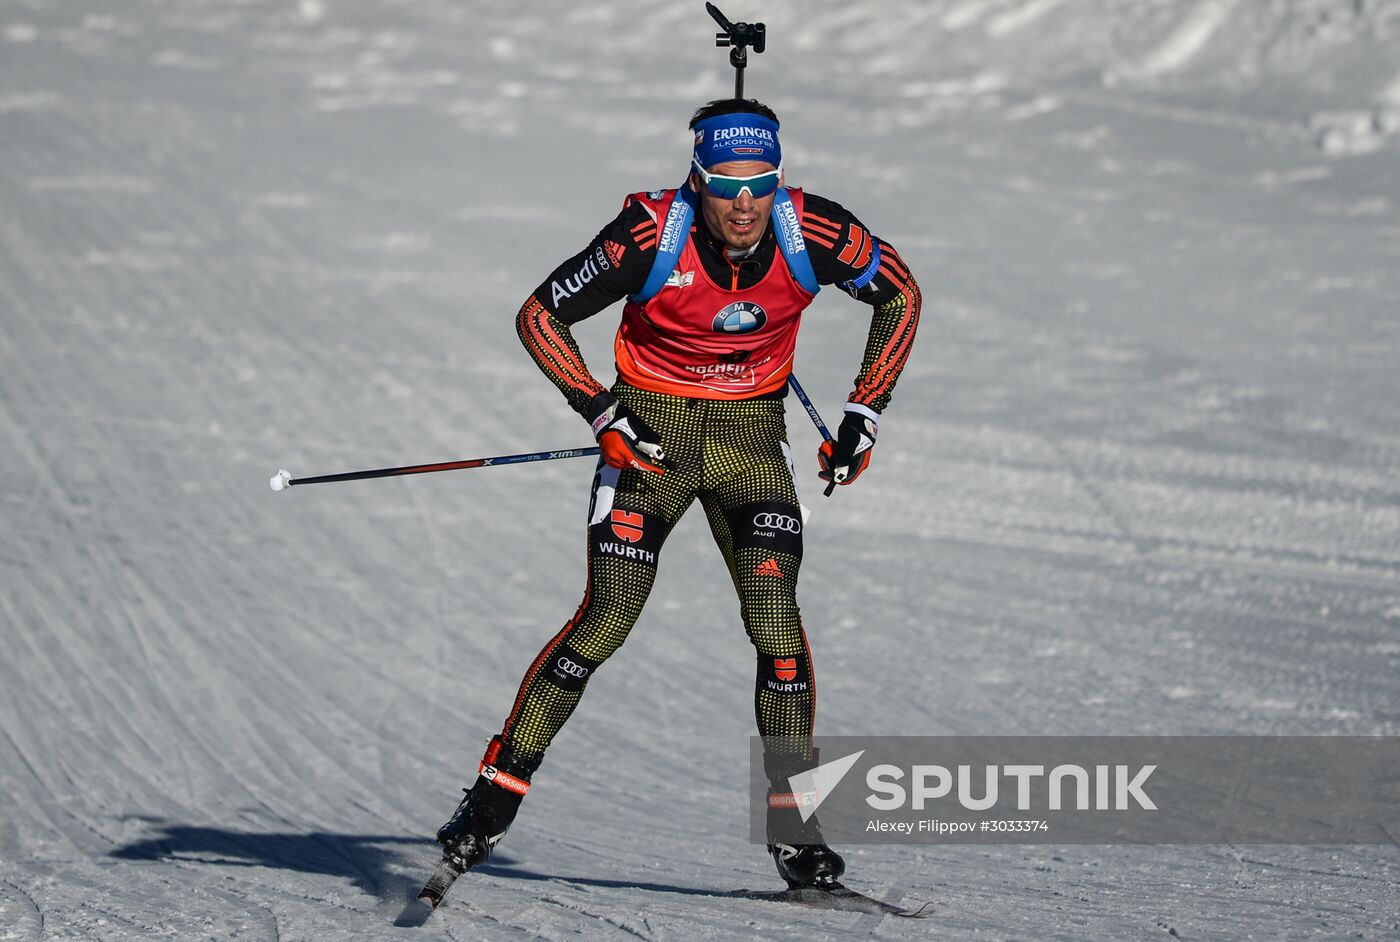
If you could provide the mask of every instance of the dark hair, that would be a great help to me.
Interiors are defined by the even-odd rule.
[[[690,120],[689,127],[693,129],[699,122],[720,115],[739,113],[749,113],[758,114],[779,124],[776,113],[768,106],[754,99],[727,98],[714,100],[700,107]]]

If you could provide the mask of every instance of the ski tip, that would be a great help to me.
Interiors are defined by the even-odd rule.
[[[441,863],[415,898],[428,906],[430,911],[439,907],[446,894],[461,873],[446,862]]]
[[[823,885],[763,891],[745,890],[733,891],[726,895],[754,900],[795,904],[811,908],[867,913],[875,915],[909,918],[923,918],[932,914],[933,902],[927,902],[916,909],[909,909],[868,896],[837,882]]]
[[[445,897],[446,887],[441,887],[430,885],[424,887],[419,893],[415,900],[423,902],[433,910],[439,907]]]
[[[434,905],[423,899],[421,894],[416,898],[409,901],[393,924],[397,928],[410,928],[422,926],[427,920],[434,910]]]

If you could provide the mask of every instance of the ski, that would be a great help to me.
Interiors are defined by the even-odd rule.
[[[414,899],[409,901],[394,924],[397,927],[408,927],[421,926],[436,909],[459,876],[464,872],[444,861],[440,863]]]
[[[931,914],[933,902],[927,902],[916,909],[908,909],[873,898],[838,883],[828,887],[807,887],[767,891],[742,889],[730,892],[729,896],[762,901],[790,903],[816,909],[865,913],[879,915],[891,915],[903,918],[923,918]]]
[[[440,863],[423,887],[417,898],[426,902],[434,909],[438,907],[445,895],[463,871],[445,861]]]

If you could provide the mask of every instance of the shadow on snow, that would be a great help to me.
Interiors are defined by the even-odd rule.
[[[314,831],[298,833],[260,832],[154,822],[155,834],[112,851],[110,857],[132,861],[175,861],[237,867],[262,867],[343,878],[364,892],[383,898],[410,895],[411,877],[393,871],[427,865],[432,858],[425,853],[406,854],[398,848],[437,846],[430,839],[400,835],[342,834]]]
[[[301,833],[268,833],[154,822],[156,834],[111,851],[110,857],[130,861],[175,861],[223,866],[262,867],[347,879],[360,890],[383,900],[413,898],[437,861],[435,840],[401,835],[346,834],[312,831]],[[473,873],[500,879],[702,896],[723,896],[722,890],[658,883],[549,874],[519,866],[507,854],[496,854],[489,863],[475,869]],[[403,873],[421,868],[422,874]]]

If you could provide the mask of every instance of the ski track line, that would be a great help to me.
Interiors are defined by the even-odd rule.
[[[337,642],[344,640],[333,631],[322,626],[322,620],[303,610],[288,613],[288,617],[295,620],[297,631],[320,640],[319,650],[329,656],[339,658],[343,663],[354,667],[374,677],[385,686],[397,690],[402,695],[411,699],[417,699],[415,690],[403,679],[387,672],[381,663],[366,655],[354,655],[344,650],[344,646]],[[283,566],[284,570],[296,572],[303,568],[315,573],[320,558],[315,549],[305,541],[293,541],[287,548],[307,565],[303,567]],[[378,622],[377,614],[368,607],[369,602],[359,595],[352,595],[349,601],[355,612],[366,621]]]
[[[45,913],[34,898],[20,885],[6,878],[0,878],[0,884],[9,888],[33,910],[36,918],[36,924],[29,938],[36,940],[42,939],[46,932],[46,924]]]
[[[1400,893],[1400,876],[1389,880],[1383,880],[1369,874],[1330,870],[1322,870],[1314,867],[1298,866],[1286,863],[1247,857],[1240,853],[1237,861],[1275,870],[1327,877],[1346,879],[1365,882],[1377,882]],[[1227,845],[1238,852],[1236,845]],[[1393,842],[1391,846],[1400,848],[1400,845]]]
[[[540,893],[535,896],[541,902],[557,906],[565,910],[588,918],[599,924],[610,926],[626,936],[643,940],[643,942],[656,942],[653,936],[634,928],[619,918],[593,912],[582,906],[551,896]]]
[[[7,386],[17,377],[20,391],[35,390],[34,395],[7,396],[0,408],[0,417],[6,425],[6,439],[12,447],[29,465],[39,479],[61,487],[61,481],[55,479],[55,467],[46,460],[30,430],[15,412],[13,403],[41,402],[45,398],[39,391],[45,387],[34,375],[31,358],[21,355],[21,351],[28,347],[32,336],[44,336],[28,303],[27,297],[11,288],[13,275],[16,280],[43,273],[44,267],[39,265],[14,272],[5,269],[5,277],[0,278],[0,296],[4,297],[6,309],[19,315],[18,319],[0,318],[7,340],[3,351],[8,379],[0,381]],[[0,245],[11,247],[30,243],[20,226],[11,218],[0,218]]]
[[[510,933],[522,935],[528,938],[549,941],[550,937],[533,930],[496,916],[485,906],[471,906],[473,917],[483,919]],[[446,933],[453,939],[459,938],[453,928],[455,921],[446,914],[457,911],[455,907],[444,912],[443,922]],[[523,907],[512,919],[519,920],[532,911],[546,909],[543,905],[532,899],[530,903]]]
[[[177,445],[208,436],[207,425],[134,415],[113,415],[104,419],[104,425],[128,435],[139,435],[148,446],[158,440],[160,444]],[[220,429],[217,437],[220,444],[237,446],[245,451],[272,450],[266,431],[224,427]],[[345,447],[344,438],[298,436],[295,447],[309,453],[331,454]],[[25,413],[35,426],[66,422],[71,414],[48,405],[26,406]],[[178,554],[177,550],[160,547],[146,547],[143,552],[151,553]],[[13,416],[8,416],[0,402],[0,421],[8,420],[13,427]],[[267,499],[284,500],[268,492]],[[443,366],[444,373],[452,373],[452,367]]]
[[[173,740],[183,745],[173,751],[188,794],[194,794],[194,777],[185,744],[192,740],[196,731],[185,719],[187,713],[174,702],[161,684],[150,685],[133,699],[140,712],[136,714],[124,709],[108,695],[109,710],[105,712],[110,722],[121,726],[127,735],[121,738],[134,742],[137,749],[143,749],[156,761],[146,763],[147,768],[160,769],[159,757],[171,755],[171,750],[162,747],[170,739],[159,731],[165,717],[176,718],[178,736]],[[164,663],[155,658],[143,627],[146,622],[134,609],[137,604],[153,610],[152,621],[164,620],[173,624],[174,619],[127,558],[113,559],[106,553],[98,555],[94,562],[99,564],[108,587],[115,598],[131,598],[136,605],[126,604],[114,621],[125,624],[141,662],[132,670],[132,676],[159,677]],[[132,778],[144,779],[164,794],[169,795],[169,788],[163,776],[135,775],[133,769]],[[162,643],[161,650],[173,650],[171,645]],[[125,583],[123,592],[119,583]]]
[[[1238,504],[1242,495],[1258,505],[1255,512],[1272,512],[1284,519],[1314,518],[1313,528],[1321,525],[1318,515],[1329,514],[1358,522],[1363,514],[1391,514],[1400,494],[1375,471],[1269,459],[1258,461],[1251,456],[1213,456],[1070,441],[1062,443],[1037,435],[1033,443],[1057,458],[1127,543],[1143,554],[1165,546],[1204,555],[1256,555],[1330,572],[1342,567],[1385,576],[1400,570],[1400,556],[1389,558],[1342,546],[1332,549],[1297,544],[1298,539],[1308,540],[1308,530],[1295,527],[1285,545],[1266,531],[1252,538],[1194,539],[1172,532],[1187,524],[1175,518],[1176,508],[1200,504],[1203,482],[1226,485],[1208,496]],[[1022,519],[999,528],[990,520],[982,520],[978,511],[986,502],[978,498],[964,503],[957,515],[965,532],[971,526],[1061,535],[1114,545],[1114,538],[1093,528],[1064,526]],[[1005,460],[982,454],[982,442],[973,441],[970,452],[958,458],[975,469],[989,465],[1034,476],[1057,472],[1057,466],[1033,459]],[[1146,499],[1150,504],[1131,529],[1109,493],[1137,502]],[[890,521],[894,529],[908,529],[909,517]],[[1234,506],[1230,522],[1243,524],[1242,509]]]
[[[1227,541],[1193,540],[1181,537],[1141,535],[1131,542],[1098,530],[1022,522],[1013,526],[979,525],[973,520],[946,522],[941,530],[894,528],[926,540],[950,544],[1039,551],[1066,557],[1089,556],[1115,562],[1131,557],[1147,560],[1162,559],[1197,565],[1209,564],[1239,571],[1280,576],[1302,576],[1323,581],[1345,583],[1377,590],[1392,589],[1400,565],[1391,560],[1345,554],[1256,546]],[[1037,536],[1064,538],[1072,543],[1038,541]]]
[[[94,741],[91,735],[83,735],[88,742],[83,751],[87,754],[105,754],[106,762],[119,765],[121,781],[141,784],[154,801],[152,810],[161,809],[164,814],[187,818],[191,811],[181,802],[173,800],[164,782],[159,764],[147,764],[142,772],[129,765],[123,757],[111,751],[110,745]],[[193,747],[201,756],[201,767],[213,770],[221,767],[221,757],[217,750],[206,743],[200,728],[189,721],[187,712],[166,700],[164,710],[150,709],[144,696],[136,695],[134,701],[148,717],[161,716],[175,724],[174,734],[164,733],[161,738],[180,744],[181,760],[188,775],[189,763],[185,751]],[[154,753],[155,746],[147,732],[132,722],[126,710],[108,695],[109,685],[100,677],[89,674],[87,688],[107,700],[107,709],[103,714],[109,721],[123,725],[133,739]],[[88,642],[67,631],[67,621],[53,622],[51,634],[68,650],[67,663],[80,665],[101,664],[103,659],[87,649]],[[52,757],[56,767],[66,776],[74,795],[87,795],[90,791],[74,777],[61,753]],[[118,842],[98,831],[88,822],[72,815],[80,825],[112,845]],[[153,612],[157,617],[170,615],[161,606]],[[54,597],[61,597],[61,588],[53,587]],[[158,596],[150,593],[149,600],[158,601]],[[166,724],[158,720],[158,728]],[[134,672],[129,676],[141,676]]]
[[[123,771],[123,780],[147,782],[149,791],[154,795],[166,796],[165,801],[156,803],[156,808],[162,808],[165,816],[177,820],[193,820],[188,809],[168,807],[168,796],[159,779],[145,774],[137,774],[132,768]],[[300,823],[290,815],[276,809],[257,787],[246,781],[231,780],[231,784],[236,784],[265,810],[272,818],[294,832],[300,830]],[[175,736],[174,740],[187,744],[193,744],[204,752],[206,767],[212,769],[219,768],[220,764],[212,751],[205,750],[197,729],[183,724],[184,734]],[[271,763],[264,759],[263,768],[269,779],[283,782],[294,786],[297,782],[289,782],[274,770]],[[75,816],[75,820],[84,828],[97,834],[110,844],[116,842]],[[352,867],[358,869],[369,885],[375,883],[357,862],[350,860]],[[70,782],[78,793],[85,793],[69,774]],[[67,774],[66,764],[60,762],[60,767]],[[286,762],[278,762],[278,767],[286,767]],[[188,770],[188,760],[184,761]],[[308,739],[308,744],[315,745]]]
[[[144,600],[150,612],[149,624],[163,624],[161,650],[179,650],[187,633],[179,629],[180,620],[162,603],[163,594],[140,573],[128,564],[122,564],[123,574],[132,587],[130,595]],[[182,720],[187,713],[166,700],[165,707],[152,709],[153,715],[175,717],[180,732],[173,739],[186,745],[194,744],[203,754],[204,768],[219,768],[219,755],[203,745],[202,730]],[[307,747],[339,765],[343,765],[343,759],[316,736],[303,735],[301,756]],[[265,666],[274,673],[284,673],[281,683],[275,685],[286,690],[297,689],[296,679],[278,659],[272,657]],[[262,766],[268,778],[296,785],[276,770],[287,766],[270,754],[263,759]],[[357,720],[354,709],[341,709],[337,714],[348,720]],[[75,655],[68,660],[87,664],[91,659]],[[141,620],[127,615],[134,631],[141,632],[136,626]],[[154,748],[140,731],[133,728],[137,738]],[[182,748],[181,755],[188,777],[189,761]],[[362,731],[372,734],[376,731],[356,721]],[[349,659],[357,666],[366,663],[359,659]],[[123,711],[115,710],[115,715],[121,716]],[[149,643],[143,648],[149,653]]]
[[[1089,461],[1100,476],[1109,471],[1129,473],[1134,481],[1171,483],[1206,484],[1245,491],[1276,491],[1295,497],[1301,490],[1306,497],[1348,503],[1361,498],[1389,504],[1400,503],[1400,491],[1390,470],[1400,459],[1400,449],[1385,448],[1366,464],[1339,464],[1269,455],[1194,451],[1182,448],[1071,437],[1058,437],[1052,442],[1041,434],[998,428],[1004,438],[1023,438],[1026,446],[1040,445],[1066,449],[1078,459]],[[1044,470],[1032,459],[997,454],[981,427],[955,428],[940,433],[954,438],[960,452],[984,461],[995,458],[1002,467]]]
[[[1135,554],[1140,555],[1144,552],[1145,546],[1133,532],[1126,519],[1115,508],[1104,493],[1066,450],[1052,437],[1044,437],[1042,442],[1059,460],[1062,467],[1066,468],[1080,490],[1086,494],[1091,502],[1118,533],[1119,537],[1132,547]]]
[[[90,899],[83,899],[78,905],[77,909],[94,913],[123,924],[142,933],[142,938],[149,938],[162,931],[161,927],[138,921],[128,915],[117,912],[110,908],[99,904]]]
[[[35,785],[45,793],[52,796],[56,791],[31,758],[29,752],[15,737],[9,723],[0,724],[0,735],[3,735],[18,758],[32,778]],[[8,698],[10,706],[9,714],[18,718],[20,714],[19,692],[25,689],[20,683],[11,681],[4,685],[10,695]],[[0,605],[6,608],[7,621],[11,624],[19,624],[8,598],[0,594]],[[24,657],[15,657],[13,663],[24,662]],[[34,704],[31,702],[27,705],[32,708]]]
[[[229,886],[225,881],[215,885],[208,885],[202,880],[197,881],[206,891],[220,889],[239,898],[243,906],[260,906],[267,908],[269,904],[255,901],[253,897],[236,886],[258,891],[262,894],[298,903],[311,903],[319,907],[330,907],[353,915],[356,923],[362,922],[372,911],[359,909],[334,899],[291,885],[285,879],[280,883],[266,882],[252,875],[259,870],[284,869],[263,867],[259,865],[249,866],[240,865],[235,868],[238,876],[235,886]],[[169,864],[188,873],[203,874],[211,867],[222,868],[220,863],[196,862],[186,858],[170,858]],[[298,873],[291,881],[313,883],[316,878],[339,879],[318,874],[314,875]]]
[[[332,751],[335,740],[288,728],[283,735],[297,737],[302,751],[292,753],[304,757],[310,754],[320,754],[339,768],[346,768],[345,758]],[[343,732],[358,730],[359,738],[365,741],[382,741],[383,728],[372,725],[368,719],[361,719],[355,703],[339,703],[335,710],[337,721],[346,727]],[[397,761],[406,762],[411,758],[424,768],[432,769],[440,774],[449,774],[457,767],[454,758],[436,753],[413,755],[407,751],[407,744],[402,744],[404,748]],[[352,792],[360,792],[353,799],[357,805],[366,809],[379,804],[373,800],[376,794],[368,784],[356,780],[350,783]],[[270,777],[289,787],[289,794],[296,794],[302,781],[294,769],[290,771],[290,777],[276,772],[265,758],[263,764]],[[404,822],[402,809],[390,809],[380,806],[372,815],[385,823],[400,825]],[[324,704],[310,703],[298,712],[315,712],[324,710]],[[403,690],[401,697],[403,701],[416,702],[418,698]],[[297,678],[290,674],[286,679],[288,685],[295,685]],[[351,658],[353,665],[364,667],[365,661]],[[289,748],[289,744],[284,741],[277,749]],[[274,661],[272,674],[281,666]],[[325,637],[322,632],[311,632],[315,635]],[[391,685],[398,687],[404,682],[396,682]],[[351,796],[341,796],[349,801]],[[325,638],[328,643],[335,639]],[[278,763],[283,768],[287,763]]]
[[[280,942],[282,935],[280,920],[275,911],[265,903],[225,885],[202,881],[201,886],[205,893],[223,898],[233,911],[260,912],[266,916],[268,923],[268,933],[264,938],[271,942]]]

